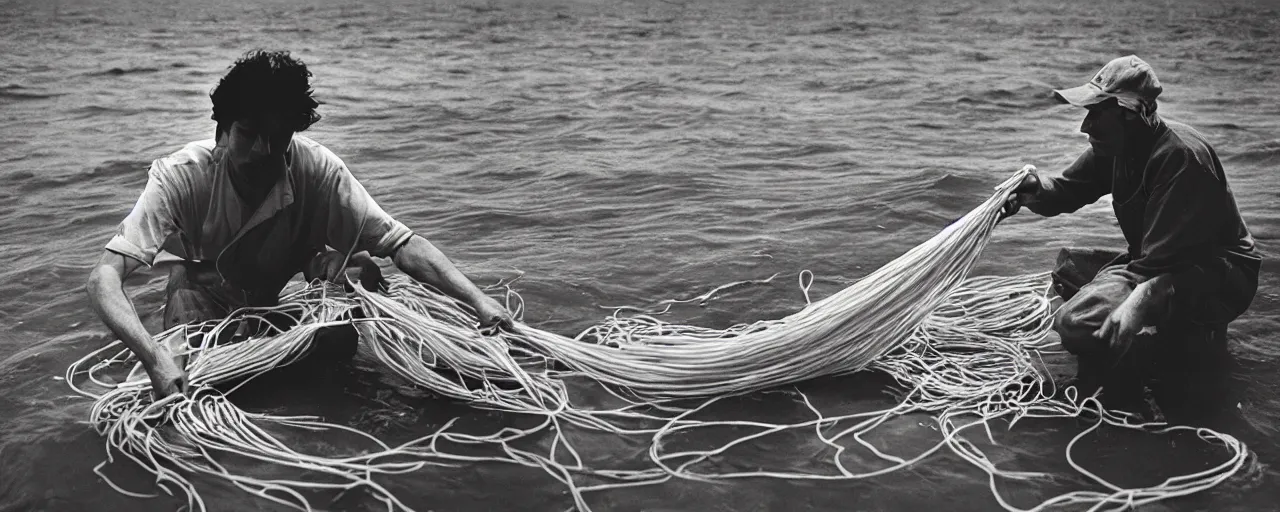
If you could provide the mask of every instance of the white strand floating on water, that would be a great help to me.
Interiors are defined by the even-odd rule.
[[[468,307],[423,285],[396,277],[387,293],[370,293],[357,286],[355,296],[334,295],[330,286],[314,285],[285,296],[277,308],[243,309],[221,321],[172,329],[156,336],[158,342],[183,332],[192,346],[188,367],[193,394],[151,402],[149,381],[140,373],[120,385],[101,380],[100,373],[137,364],[118,340],[69,366],[65,379],[77,392],[95,400],[90,419],[107,441],[108,463],[119,452],[156,477],[157,487],[171,495],[175,486],[193,511],[206,509],[189,476],[201,474],[225,479],[245,491],[300,510],[312,509],[303,492],[365,488],[391,509],[409,509],[373,477],[413,472],[429,464],[504,462],[540,468],[568,487],[579,510],[589,510],[584,493],[663,482],[673,478],[707,481],[753,477],[820,480],[868,478],[915,464],[945,447],[988,474],[993,496],[1005,510],[1022,510],[1005,501],[996,484],[998,478],[1027,479],[1044,475],[998,469],[962,432],[979,424],[994,443],[989,421],[1008,418],[1010,428],[1022,418],[1098,416],[1098,421],[1069,442],[1065,454],[1073,468],[1109,491],[1077,491],[1050,498],[1028,511],[1064,504],[1088,504],[1097,509],[1141,504],[1197,492],[1214,486],[1242,469],[1248,450],[1231,436],[1203,429],[1129,422],[1133,418],[1104,410],[1096,399],[1058,395],[1033,364],[1045,346],[1051,318],[1047,275],[966,278],[994,229],[1004,197],[1023,176],[1021,171],[1000,186],[990,199],[928,241],[832,296],[809,304],[808,285],[800,278],[807,306],[786,318],[718,329],[668,324],[647,315],[617,316],[570,339],[520,324],[516,332],[488,336],[478,331]],[[544,417],[537,426],[476,435],[453,431],[452,421],[424,437],[394,447],[355,429],[308,418],[246,413],[211,386],[253,377],[296,360],[321,326],[355,324],[364,346],[394,373],[433,392],[483,408]],[[1188,430],[1226,447],[1232,455],[1216,467],[1149,487],[1126,489],[1101,479],[1073,461],[1075,442],[1104,425],[1160,432]],[[725,397],[868,368],[887,372],[908,390],[900,404],[881,411],[827,417],[801,392],[797,396],[817,418],[792,424],[694,419],[698,413]],[[835,452],[831,462],[838,475],[768,471],[701,473],[694,467],[749,441],[777,432],[807,428]],[[588,468],[563,432],[569,426],[629,436],[649,436],[651,469],[623,470]],[[884,453],[861,438],[889,419],[913,412],[934,414],[944,439],[910,458]],[[264,426],[345,431],[371,442],[376,450],[343,457],[299,453],[268,432]],[[665,440],[694,429],[743,425],[760,430],[709,450],[665,453]],[[214,454],[231,454],[330,477],[328,481],[264,480],[237,473],[216,461]],[[289,315],[299,327],[217,347],[212,342],[224,331],[269,313]],[[588,377],[631,405],[609,410],[580,407],[572,403],[564,378]],[[861,448],[892,465],[855,473],[840,458],[850,448]],[[501,447],[504,456],[463,456],[442,451],[440,442]],[[551,433],[550,451],[544,455],[513,447],[514,440]],[[75,381],[81,374],[106,392],[83,391]],[[153,496],[117,487],[100,470],[94,469],[117,491],[135,497]],[[663,302],[705,301],[734,283],[692,299]],[[575,477],[604,482],[582,486]],[[839,423],[857,420],[832,434]],[[837,443],[849,437],[856,446]]]

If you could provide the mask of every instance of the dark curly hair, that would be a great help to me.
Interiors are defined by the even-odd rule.
[[[233,122],[252,116],[268,108],[280,109],[295,132],[303,131],[321,118],[315,109],[320,104],[313,97],[313,90],[309,81],[312,75],[301,60],[291,57],[287,51],[250,50],[234,64],[210,94],[213,105],[212,119],[217,122],[217,136],[227,131]]]

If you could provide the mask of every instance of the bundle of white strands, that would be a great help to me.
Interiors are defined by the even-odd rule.
[[[1023,417],[1097,417],[1094,426],[1080,433],[1066,448],[1069,463],[1099,487],[1048,498],[1031,510],[1063,505],[1085,505],[1096,509],[1129,507],[1205,490],[1241,470],[1247,449],[1233,437],[1203,429],[1143,423],[1134,416],[1104,410],[1095,399],[1058,391],[1033,363],[1049,347],[1050,308],[1048,275],[966,278],[997,225],[1003,202],[1030,167],[1001,184],[990,198],[938,234],[845,289],[784,318],[718,329],[663,323],[653,315],[614,316],[570,339],[517,322],[515,332],[481,333],[468,306],[404,277],[393,277],[386,292],[336,293],[337,287],[316,283],[282,298],[279,307],[241,310],[222,321],[181,327],[156,335],[156,342],[186,349],[191,393],[152,400],[149,380],[137,370],[120,384],[109,378],[135,367],[137,361],[119,340],[72,364],[65,377],[75,390],[95,400],[91,421],[106,439],[108,460],[122,454],[152,474],[162,492],[184,495],[191,510],[206,508],[191,478],[201,475],[223,479],[256,496],[310,511],[309,495],[363,488],[391,509],[408,509],[378,478],[411,472],[430,464],[505,462],[540,468],[570,488],[576,508],[586,511],[590,491],[658,483],[674,478],[698,480],[755,477],[831,480],[869,478],[918,463],[945,447],[989,474],[995,500],[1007,510],[1023,510],[1006,501],[997,487],[997,480],[1052,478],[1046,474],[1001,470],[961,433],[978,425],[994,443],[990,422],[1002,418],[1011,426]],[[248,379],[292,362],[306,352],[319,328],[354,324],[365,351],[399,376],[431,392],[481,408],[541,417],[536,426],[484,434],[460,433],[450,421],[424,437],[393,446],[355,429],[309,417],[286,417],[242,411],[213,386]],[[1074,461],[1070,452],[1077,441],[1103,424],[1159,432],[1188,430],[1227,449],[1226,459],[1217,466],[1147,487],[1124,488],[1100,478]],[[791,391],[816,417],[793,423],[699,419],[709,405],[727,397],[870,368],[890,374],[903,388],[899,405],[883,410],[827,417],[800,391]],[[811,431],[834,450],[831,473],[775,471],[719,472],[705,469],[709,460],[732,457],[732,448],[781,431]],[[642,470],[586,466],[564,432],[567,427],[649,438],[651,467]],[[935,419],[943,438],[928,450],[902,458],[875,448],[862,437],[893,418],[916,412]],[[270,433],[280,428],[347,431],[366,445],[349,456],[301,453]],[[664,447],[691,430],[729,427],[755,430],[710,450],[667,452]],[[214,344],[222,332],[269,314],[290,316],[297,326],[285,331],[269,330],[234,343]],[[622,406],[610,409],[575,405],[565,381],[587,378],[621,399]],[[240,456],[310,475],[293,480],[259,477],[218,461],[224,455]],[[866,451],[890,464],[863,470],[847,467],[840,456],[850,449]],[[516,448],[515,440],[552,435],[547,454]],[[449,454],[447,446],[496,446],[499,455]],[[123,489],[108,479],[98,466],[100,476],[120,492],[139,497],[156,495]]]

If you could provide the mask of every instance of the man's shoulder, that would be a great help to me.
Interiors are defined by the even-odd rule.
[[[188,143],[183,148],[153,161],[152,172],[164,175],[183,175],[187,176],[201,174],[208,170],[213,159],[212,155],[215,145],[213,139],[207,139]]]
[[[309,176],[321,177],[342,170],[345,166],[344,162],[332,151],[323,145],[308,137],[295,134],[292,148],[294,161],[291,166],[295,172],[301,172]]]
[[[341,159],[332,151],[320,143],[308,137],[300,135],[295,135],[293,142],[296,155],[310,161],[325,163],[341,163]]]
[[[1204,135],[1186,123],[1172,120],[1163,120],[1168,131],[1156,150],[1173,151],[1187,151],[1198,152],[1210,150],[1212,146]]]
[[[1166,134],[1158,141],[1152,152],[1153,160],[1165,162],[1176,167],[1183,167],[1187,165],[1197,166],[1211,172],[1215,170],[1216,159],[1210,142],[1198,131],[1186,123],[1169,120],[1164,120],[1167,130]]]

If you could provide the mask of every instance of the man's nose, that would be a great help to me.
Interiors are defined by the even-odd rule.
[[[1092,135],[1098,135],[1097,129],[1099,125],[1099,119],[1100,113],[1095,110],[1090,110],[1083,120],[1080,130],[1081,132]]]

